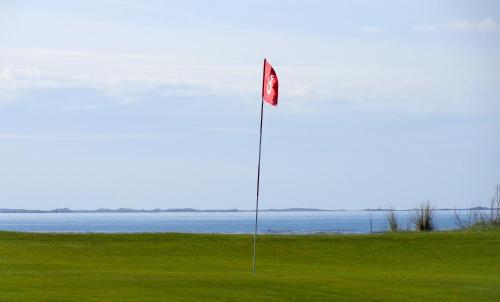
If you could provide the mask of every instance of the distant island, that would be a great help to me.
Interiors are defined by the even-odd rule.
[[[205,209],[183,208],[161,209],[158,208],[154,209],[143,209],[121,208],[114,209],[102,208],[91,210],[78,210],[66,208],[58,208],[49,210],[27,209],[17,209],[1,208],[0,213],[150,213],[173,212],[254,212],[254,210],[226,209]],[[322,211],[346,211],[344,210],[330,210],[311,208],[286,208],[284,209],[263,209],[258,212],[279,212],[302,211],[309,211],[313,212]]]
[[[452,211],[457,210],[455,211],[482,210],[490,210],[493,208],[489,207],[479,206],[478,207],[464,208],[437,208],[434,210],[439,211]],[[418,210],[414,208],[412,209],[399,209],[383,208],[379,208],[373,209],[367,208],[369,209],[364,209],[361,211],[375,211],[373,212],[381,211],[385,212],[390,211],[411,211]]]
[[[47,210],[29,209],[19,209],[1,208],[0,213],[148,213],[177,212],[195,213],[200,212],[254,212],[254,210],[226,209],[205,209],[183,208],[161,209],[157,208],[153,209],[143,209],[121,208],[114,209],[102,208],[91,210],[83,210],[64,208],[59,208]],[[258,212],[333,212],[348,211],[350,210],[342,209],[333,210],[329,209],[307,208],[285,208],[283,209],[263,209]],[[461,210],[491,210],[491,208],[485,207],[475,207],[471,208],[461,208],[459,209],[447,208],[435,209],[438,211]],[[378,209],[373,209],[351,210],[354,211],[366,211],[370,212],[372,211],[376,212],[381,211],[391,211],[395,209],[376,208]],[[415,209],[397,209],[397,211],[411,211]]]

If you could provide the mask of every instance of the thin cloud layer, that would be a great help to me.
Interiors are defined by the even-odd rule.
[[[500,32],[500,27],[493,18],[485,18],[484,19],[475,21],[464,20],[460,21],[453,21],[445,23],[426,25],[418,25],[413,28],[416,31],[424,32],[443,31],[463,31],[492,32]]]
[[[382,32],[382,29],[380,27],[372,26],[362,27],[362,32],[369,34],[374,34]]]

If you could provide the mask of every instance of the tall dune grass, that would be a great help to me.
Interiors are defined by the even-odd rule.
[[[410,220],[414,227],[416,231],[433,231],[436,227],[436,222],[435,209],[431,203],[429,199],[427,202],[423,202],[417,206],[417,207],[410,215]]]
[[[463,229],[477,229],[500,228],[500,197],[497,193],[497,197],[491,199],[490,210],[488,214],[483,211],[472,208],[465,211],[465,214],[460,215],[459,212],[455,209],[454,217],[454,221],[458,228]]]
[[[391,209],[386,212],[386,217],[389,229],[392,232],[396,232],[400,230],[399,223],[396,215],[396,211],[393,209]]]

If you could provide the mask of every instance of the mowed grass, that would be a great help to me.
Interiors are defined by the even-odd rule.
[[[482,232],[449,232],[366,235],[259,236],[257,275],[252,275],[252,236],[244,235],[148,234],[41,234],[0,232],[0,301],[500,301],[500,231]]]

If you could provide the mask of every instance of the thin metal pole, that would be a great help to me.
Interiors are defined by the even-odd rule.
[[[259,198],[260,178],[260,174],[261,152],[262,136],[263,114],[263,108],[264,102],[262,97],[261,107],[260,124],[259,152],[258,162],[257,177],[256,202],[255,217],[254,239],[253,246],[253,272],[255,275],[256,269],[256,239],[257,235],[258,219],[258,212]]]

